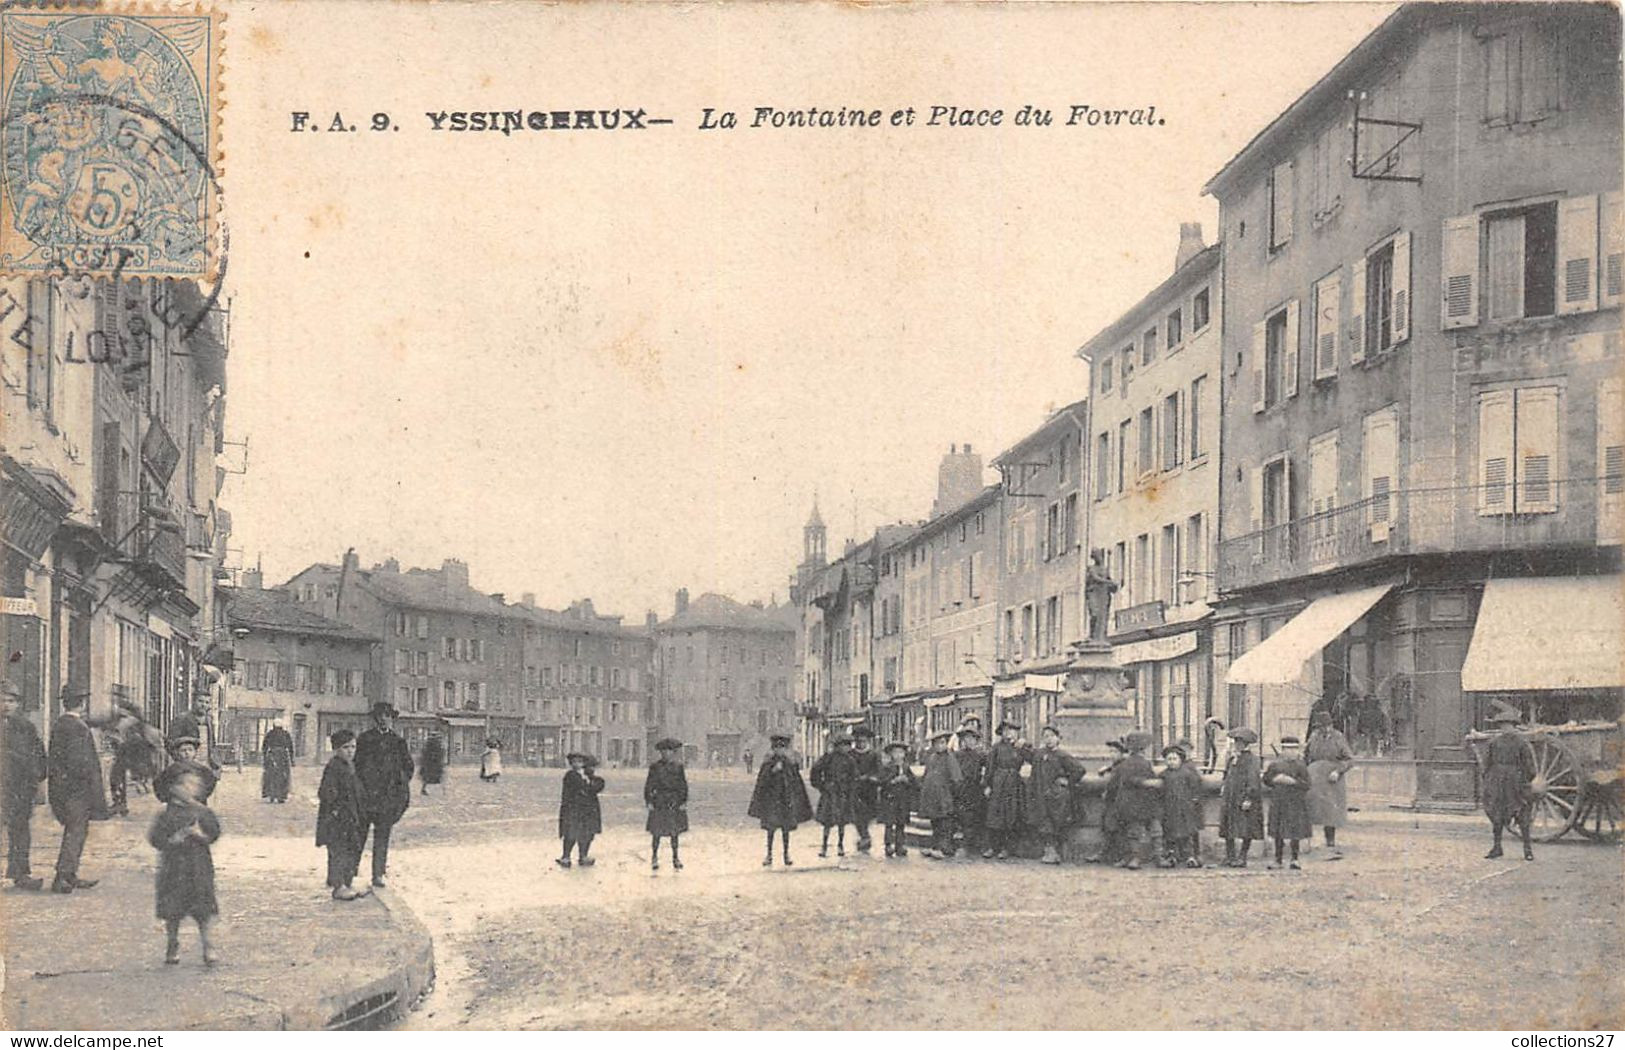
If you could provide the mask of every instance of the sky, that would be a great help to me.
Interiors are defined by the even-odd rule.
[[[782,601],[815,493],[836,555],[847,537],[928,515],[941,454],[964,442],[991,459],[1089,387],[1075,350],[1171,273],[1180,221],[1200,221],[1213,240],[1218,209],[1200,188],[1221,165],[1393,10],[1390,4],[681,5],[383,4],[296,0],[228,6],[220,116],[231,333],[228,410],[230,476],[220,502],[233,513],[232,564],[263,565],[269,583],[355,548],[365,566],[393,556],[405,566],[467,560],[475,587],[558,607],[589,596],[601,612],[670,614],[676,588]],[[641,108],[674,123],[640,130],[433,131],[430,112]],[[701,129],[703,110],[734,111],[747,126],[756,107],[882,110],[883,127]],[[1070,106],[1155,108],[1160,126],[1064,127]],[[1005,111],[1000,127],[926,126],[933,105]],[[357,132],[291,131],[296,110],[325,130],[339,113]],[[1023,104],[1052,110],[1049,128],[1014,125]],[[892,112],[913,106],[915,126],[891,127]]]

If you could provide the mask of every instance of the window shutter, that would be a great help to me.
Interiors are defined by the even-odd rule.
[[[1487,278],[1488,305],[1486,313],[1489,321],[1503,321],[1523,318],[1525,309],[1526,221],[1523,214],[1489,219],[1487,226],[1488,267]]]
[[[1396,235],[1392,243],[1393,255],[1391,301],[1391,322],[1392,342],[1395,346],[1408,339],[1410,330],[1411,236],[1407,230]]]
[[[1599,543],[1620,543],[1625,514],[1625,422],[1621,416],[1621,381],[1616,377],[1604,381],[1598,389],[1598,454],[1597,538]]]
[[[1271,196],[1272,218],[1269,243],[1272,248],[1283,246],[1289,242],[1293,235],[1293,199],[1294,195],[1293,168],[1291,162],[1285,162],[1274,167],[1271,182]]]
[[[1597,308],[1597,263],[1598,225],[1597,196],[1589,195],[1565,199],[1559,202],[1557,212],[1558,290],[1557,313],[1564,314],[1592,311]]]
[[[1335,377],[1337,368],[1337,342],[1340,330],[1341,304],[1341,273],[1336,273],[1319,282],[1315,290],[1315,323],[1313,333],[1314,377],[1318,379]]]
[[[1250,469],[1248,473],[1248,490],[1250,531],[1255,534],[1256,540],[1254,551],[1255,556],[1261,556],[1263,551],[1263,483],[1264,467],[1258,466]]]
[[[1479,398],[1478,456],[1479,514],[1511,514],[1511,467],[1513,439],[1512,391],[1494,391],[1481,394]]]
[[[1561,476],[1558,471],[1558,391],[1554,386],[1518,390],[1516,398],[1516,428],[1517,474],[1515,478],[1515,508],[1518,513],[1549,513],[1557,510],[1559,499],[1557,488]]]
[[[1261,321],[1255,324],[1253,329],[1252,350],[1253,380],[1254,389],[1253,412],[1258,413],[1264,411],[1266,404],[1265,394],[1267,322]]]
[[[1352,273],[1350,303],[1350,314],[1347,330],[1347,342],[1351,363],[1359,364],[1365,357],[1365,321],[1367,260],[1362,256],[1351,264]]]
[[[1288,302],[1286,310],[1286,328],[1282,353],[1282,375],[1283,398],[1295,397],[1298,391],[1299,379],[1300,317],[1299,300],[1293,299]]]
[[[1619,306],[1625,288],[1625,243],[1625,221],[1622,217],[1622,195],[1618,190],[1603,195],[1600,199],[1600,211],[1599,220],[1602,257],[1600,263],[1600,286],[1599,303],[1601,307]]]
[[[1397,464],[1397,414],[1391,409],[1366,417],[1364,433],[1364,476],[1363,495],[1367,505],[1367,520],[1372,540],[1379,542],[1385,541],[1394,518],[1393,493],[1396,488]]]
[[[1480,310],[1478,284],[1479,262],[1479,219],[1475,214],[1444,219],[1442,228],[1441,323],[1445,330],[1477,325]]]

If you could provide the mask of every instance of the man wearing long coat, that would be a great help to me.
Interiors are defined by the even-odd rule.
[[[926,754],[918,804],[918,813],[932,823],[933,845],[922,854],[934,860],[954,856],[953,822],[957,811],[957,796],[964,776],[958,758],[947,746],[952,734],[945,730],[931,737],[931,750]]]
[[[987,752],[981,745],[980,732],[968,724],[958,732],[960,746],[953,754],[960,767],[960,776],[955,799],[955,821],[967,853],[979,849],[983,834],[982,827],[986,805],[984,792],[987,766]]]
[[[370,711],[375,725],[358,736],[355,758],[355,770],[362,789],[362,810],[365,821],[363,840],[368,829],[372,835],[371,880],[374,887],[384,887],[392,829],[409,807],[414,764],[407,742],[394,730],[395,708],[386,702],[378,702]]]
[[[1072,787],[1085,773],[1080,762],[1060,748],[1060,731],[1049,725],[1042,730],[1043,744],[1031,754],[1032,770],[1027,792],[1027,823],[1037,832],[1045,836],[1044,863],[1059,864],[1063,835],[1075,820]]]
[[[8,848],[5,876],[19,889],[38,890],[43,886],[42,880],[32,877],[30,862],[32,812],[40,783],[48,777],[47,754],[35,726],[17,711],[21,692],[11,682],[4,684],[3,755],[3,779],[0,783],[0,815],[3,819]]]
[[[852,740],[844,736],[837,736],[831,742],[831,748],[813,764],[809,775],[810,785],[821,793],[816,809],[816,818],[823,829],[819,857],[827,857],[831,827],[837,828],[837,848],[839,856],[845,856],[845,824],[854,823],[854,796],[857,785],[857,763],[852,751]]]
[[[53,724],[48,753],[48,797],[54,815],[63,828],[52,891],[65,894],[95,886],[98,880],[81,879],[78,874],[91,820],[108,820],[109,812],[101,766],[92,730],[84,719],[84,707],[89,694],[75,693],[63,697],[63,712]]]
[[[994,746],[988,756],[985,825],[988,835],[987,845],[982,854],[984,858],[1007,858],[1012,835],[1021,824],[1024,814],[1024,786],[1020,773],[1021,767],[1029,761],[1032,750],[1017,741],[1018,727],[1005,721],[998,728],[1001,738]]]
[[[1353,764],[1354,755],[1344,734],[1333,727],[1333,715],[1328,711],[1318,711],[1312,718],[1313,729],[1307,741],[1303,757],[1308,766],[1310,781],[1307,800],[1311,825],[1322,827],[1326,844],[1333,860],[1342,857],[1336,845],[1337,830],[1347,821],[1347,800],[1345,776]]]
[[[1536,774],[1536,759],[1531,745],[1516,728],[1521,719],[1519,712],[1508,705],[1491,716],[1490,721],[1502,728],[1491,738],[1484,750],[1485,762],[1482,783],[1483,807],[1492,825],[1493,844],[1485,859],[1502,857],[1502,837],[1506,824],[1514,822],[1519,824],[1525,860],[1534,860],[1531,842],[1531,808],[1530,786]]]
[[[873,745],[874,732],[866,726],[860,726],[853,731],[855,780],[852,798],[853,821],[858,833],[857,850],[866,853],[872,849],[871,826],[878,812],[882,757]]]
[[[1240,727],[1230,731],[1229,736],[1235,743],[1235,750],[1226,766],[1221,791],[1221,812],[1219,833],[1226,843],[1226,866],[1245,868],[1252,840],[1264,838],[1263,790],[1259,757],[1247,748],[1257,743],[1257,733],[1249,728]],[[1241,851],[1237,856],[1235,841],[1238,837],[1242,840]]]
[[[291,770],[294,747],[291,735],[279,724],[274,724],[265,737],[261,747],[262,770],[261,786],[262,798],[276,803],[285,803],[290,790]]]

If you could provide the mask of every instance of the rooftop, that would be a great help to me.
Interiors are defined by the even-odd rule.
[[[1108,358],[1119,349],[1125,339],[1132,340],[1139,335],[1139,327],[1149,314],[1158,313],[1168,297],[1186,284],[1206,275],[1218,267],[1222,257],[1220,245],[1216,243],[1204,248],[1106,327],[1088,340],[1076,352],[1077,357],[1092,361],[1102,350]]]
[[[726,629],[789,633],[794,631],[799,615],[792,606],[780,606],[762,607],[744,604],[721,594],[705,593],[690,602],[687,608],[660,623],[659,630]]]
[[[219,588],[227,603],[227,617],[232,626],[294,634],[307,634],[360,642],[370,642],[380,640],[345,623],[331,619],[303,608],[292,600],[291,596],[282,591],[238,588]]]

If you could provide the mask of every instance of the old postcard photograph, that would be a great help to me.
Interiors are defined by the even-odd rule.
[[[1512,1046],[1606,1047],[1625,1022],[1625,590],[1621,8],[1612,3],[745,3],[12,0],[0,4],[0,824],[0,1029],[83,1048],[70,1034],[260,1031],[1058,1031],[1523,1033]]]

